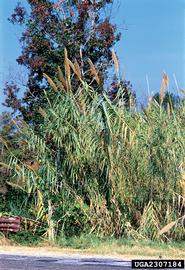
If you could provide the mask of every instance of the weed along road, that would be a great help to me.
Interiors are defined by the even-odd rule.
[[[56,270],[109,270],[113,269],[118,270],[124,270],[131,269],[131,261],[124,261],[106,258],[89,257],[85,256],[74,256],[48,257],[30,256],[20,255],[16,255],[0,254],[0,270],[43,270],[41,269],[47,270],[51,270],[49,269]]]

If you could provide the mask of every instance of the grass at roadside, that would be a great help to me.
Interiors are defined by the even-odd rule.
[[[92,235],[83,235],[80,237],[73,237],[67,238],[61,237],[57,239],[55,243],[46,241],[42,239],[38,240],[34,239],[31,240],[31,235],[27,240],[25,235],[18,234],[7,239],[1,237],[0,242],[0,251],[7,250],[23,252],[27,251],[35,253],[35,248],[39,252],[43,252],[49,255],[54,254],[58,255],[65,254],[69,254],[69,255],[78,253],[79,254],[111,256],[120,256],[130,258],[144,257],[169,258],[185,258],[185,241],[177,242],[171,242],[165,243],[155,242],[144,240],[137,241],[133,240],[125,239],[119,239],[111,238],[99,237]]]
[[[171,242],[165,243],[155,242],[144,240],[137,241],[126,239],[104,238],[99,238],[95,236],[87,236],[75,237],[67,239],[66,238],[62,238],[58,240],[58,245],[61,247],[69,247],[86,251],[94,254],[111,255],[120,255],[139,256],[172,257],[185,258],[185,241],[177,242]]]

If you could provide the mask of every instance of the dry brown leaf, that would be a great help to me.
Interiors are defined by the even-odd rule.
[[[39,106],[38,112],[45,118],[47,115],[47,113],[40,107]]]
[[[6,183],[10,186],[14,188],[16,188],[20,189],[24,191],[23,187],[15,183],[7,181]]]
[[[176,225],[177,221],[174,221],[164,226],[158,233],[160,235],[161,235],[168,232],[170,230]]]
[[[37,172],[38,171],[40,167],[40,163],[37,161],[28,160],[24,162],[25,167],[33,171],[33,172]]]

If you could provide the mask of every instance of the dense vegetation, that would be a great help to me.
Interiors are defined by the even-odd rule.
[[[61,236],[79,236],[84,233],[91,234],[139,239],[169,240],[184,240],[184,212],[185,208],[184,185],[182,173],[184,168],[185,132],[185,105],[183,100],[175,109],[170,105],[164,108],[162,104],[164,97],[164,89],[162,89],[159,103],[154,99],[146,108],[138,112],[131,100],[129,109],[112,103],[105,92],[100,96],[95,90],[82,79],[80,71],[69,60],[66,53],[65,66],[66,73],[64,78],[59,71],[57,84],[44,74],[56,95],[56,99],[50,101],[45,90],[45,97],[47,101],[47,109],[39,108],[39,112],[44,120],[36,131],[21,119],[15,121],[18,138],[18,144],[25,156],[21,158],[8,147],[8,143],[1,139],[1,143],[9,152],[9,163],[0,165],[11,172],[11,180],[7,184],[8,190],[5,195],[6,204],[1,204],[1,212],[23,217],[23,230],[47,237],[51,240]],[[79,82],[77,90],[73,91],[71,81],[75,75]],[[94,76],[98,81],[98,73],[91,67]],[[32,159],[26,158],[26,152],[29,158],[31,152]],[[164,75],[163,82],[167,83]]]
[[[181,98],[177,98],[170,93],[167,73],[163,75],[161,89],[143,109],[137,110],[136,99],[130,82],[123,80],[120,74],[118,60],[112,46],[119,40],[120,35],[108,17],[102,16],[106,6],[111,13],[112,0],[102,0],[98,1],[28,0],[29,11],[18,4],[9,20],[14,24],[23,25],[24,31],[20,39],[22,52],[17,62],[27,68],[28,74],[24,95],[21,99],[16,82],[9,81],[5,87],[6,100],[5,105],[13,110],[13,114],[3,113],[0,120],[0,150],[1,154],[0,171],[0,215],[20,215],[22,219],[22,230],[16,235],[17,239],[23,235],[31,241],[40,237],[51,240],[73,238],[77,236],[80,242],[84,235],[89,239],[113,236],[117,238],[129,238],[142,240],[147,239],[164,241],[173,240],[185,240],[185,135],[185,101]],[[108,76],[111,67],[114,62],[116,69],[115,75]]]

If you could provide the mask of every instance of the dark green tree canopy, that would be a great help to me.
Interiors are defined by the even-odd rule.
[[[177,109],[184,101],[184,99],[178,95],[172,94],[174,93],[167,92],[167,94],[166,92],[162,101],[162,106],[166,111],[169,108],[171,110]],[[157,101],[160,105],[161,102],[160,95],[160,93],[157,93],[153,96],[153,100]]]

